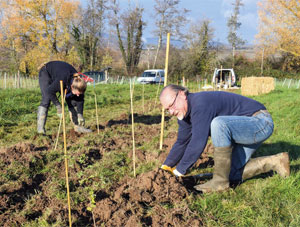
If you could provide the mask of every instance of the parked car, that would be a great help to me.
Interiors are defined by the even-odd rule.
[[[145,70],[141,76],[140,77],[139,76],[137,80],[139,83],[146,84],[163,83],[164,83],[164,70],[162,69],[153,69],[149,70]]]
[[[94,79],[83,73],[79,72],[78,72],[83,79],[84,79],[86,83],[94,83]]]

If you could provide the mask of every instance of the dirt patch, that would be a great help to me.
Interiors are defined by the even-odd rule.
[[[46,179],[46,175],[42,174],[34,174],[35,170],[42,168],[46,161],[42,151],[49,149],[46,147],[37,147],[29,143],[19,143],[7,149],[1,149],[0,151],[1,169],[0,167],[1,175],[6,177],[1,177],[0,184],[1,193],[0,194],[0,222],[5,226],[17,226],[29,219],[33,219],[41,215],[46,205],[43,206],[39,209],[37,205],[35,206],[36,210],[24,217],[18,216],[11,217],[11,211],[20,211],[24,209],[26,200],[42,189],[41,185]],[[26,171],[27,178],[23,178],[23,171]]]
[[[109,198],[105,198],[97,202],[94,214],[97,224],[105,223],[105,226],[181,226],[201,226],[201,219],[193,214],[188,207],[184,200],[188,197],[189,193],[184,185],[182,180],[176,178],[166,171],[160,169],[139,175],[136,179],[125,179],[120,183],[114,186],[111,191],[115,191]]]
[[[114,132],[107,137],[99,137],[99,139],[83,140],[84,134],[76,133],[72,128],[67,134],[68,150],[72,150],[73,145],[77,145],[79,138],[83,145],[74,147],[79,150],[73,151],[69,165],[69,183],[72,200],[72,214],[73,226],[93,226],[93,215],[98,226],[156,226],[201,226],[203,220],[189,209],[188,204],[193,187],[196,183],[192,177],[176,178],[169,173],[159,169],[139,175],[135,178],[126,177],[109,188],[96,188],[90,181],[99,180],[95,177],[88,178],[92,175],[98,175],[92,169],[93,165],[105,158],[105,152],[131,151],[132,144],[130,127],[131,121],[129,114],[123,114],[117,119],[108,121],[101,129]],[[29,225],[33,221],[39,219],[45,221],[50,225],[59,225],[64,226],[68,225],[68,207],[66,201],[66,193],[64,163],[59,153],[53,151],[53,144],[56,139],[56,134],[48,137],[36,136],[38,143],[44,145],[39,147],[29,143],[20,143],[10,148],[0,149],[0,226],[14,226]],[[145,115],[135,115],[136,125],[136,153],[138,160],[137,165],[156,160],[162,164],[176,140],[177,132],[170,132],[164,142],[164,148],[162,152],[152,151],[144,151],[142,147],[145,143],[152,143],[153,137],[160,134],[160,117],[156,116],[152,117]],[[92,190],[95,194],[96,207],[91,214],[87,209],[90,201],[88,190]],[[209,157],[204,156],[202,163],[209,161]],[[129,158],[132,152],[128,152]],[[111,182],[116,179],[110,178]]]

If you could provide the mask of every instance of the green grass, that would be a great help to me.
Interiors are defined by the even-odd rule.
[[[205,226],[300,226],[300,220],[300,111],[300,90],[279,87],[271,93],[253,98],[263,103],[272,115],[275,125],[274,133],[262,146],[254,156],[269,155],[284,152],[289,152],[291,163],[291,176],[287,179],[282,179],[276,174],[270,177],[259,177],[248,180],[234,189],[222,193],[202,194],[192,194],[186,201],[193,212],[199,215],[203,221]],[[106,189],[126,176],[133,177],[132,160],[128,154],[132,153],[131,128],[131,120],[128,124],[119,124],[101,129],[100,134],[94,133],[83,136],[72,142],[68,141],[70,181],[71,196],[73,205],[89,206],[91,193]],[[39,174],[51,176],[47,183],[49,190],[42,193],[38,191],[26,197],[23,211],[12,211],[13,217],[30,215],[36,202],[42,195],[51,200],[66,204],[66,189],[63,171],[64,167],[63,144],[61,140],[57,151],[44,151],[41,156],[29,156],[30,165],[17,160],[9,164],[0,161],[0,192],[8,188],[20,186],[22,182]],[[22,141],[32,142],[36,146],[53,145],[54,141],[48,137],[36,135],[36,111],[41,97],[39,89],[22,89],[10,90],[0,90],[0,147],[6,148]],[[130,106],[129,85],[98,85],[95,89],[97,96],[99,123],[104,126],[109,120],[118,121],[122,115],[130,114]],[[152,127],[160,128],[159,122],[149,126],[142,122],[136,122],[136,150],[151,153],[159,153],[159,133],[155,134],[149,139],[143,138],[144,132]],[[96,128],[94,88],[89,86],[86,95],[84,112],[87,126]],[[152,99],[152,105],[157,90],[156,86],[146,85],[145,90],[146,115],[153,116],[159,116],[161,108],[149,108],[148,104]],[[55,108],[51,105],[46,127],[48,135],[56,135],[59,122]],[[152,170],[162,165],[156,160],[148,161],[137,161],[137,175]],[[142,116],[142,85],[135,85],[134,107],[135,112]],[[47,226],[47,219],[51,211],[46,209],[38,219],[25,223],[24,226]],[[166,122],[165,136],[177,130],[177,120],[173,118]],[[106,149],[101,158],[89,159],[88,154],[95,149]],[[120,139],[128,143],[110,150],[110,144]],[[48,226],[62,226],[66,224],[64,220],[58,220]],[[73,127],[67,116],[67,131]],[[193,90],[197,89],[197,85],[193,85]],[[206,170],[198,170],[202,172]]]

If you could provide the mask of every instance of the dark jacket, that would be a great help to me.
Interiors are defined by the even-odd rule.
[[[83,114],[84,96],[83,94],[79,96],[72,94],[71,89],[71,85],[73,81],[73,75],[77,72],[73,66],[65,62],[61,61],[53,61],[46,63],[44,67],[48,74],[51,79],[51,82],[47,89],[46,93],[54,104],[55,105],[60,105],[60,104],[57,98],[56,93],[61,92],[60,83],[61,79],[63,82],[63,90],[67,89],[66,97],[66,101],[68,106],[69,111],[72,113],[72,117],[74,124],[78,125],[77,113]],[[76,106],[77,112],[75,109]]]
[[[181,174],[185,174],[190,167],[195,163],[202,153],[207,143],[208,138],[210,135],[210,125],[213,119],[218,116],[250,116],[257,111],[267,109],[261,103],[246,97],[237,94],[217,91],[208,92],[190,93],[187,95],[188,107],[187,113],[183,120],[178,120],[179,127],[177,140],[171,150],[164,163],[166,165],[173,167],[177,164],[176,168]]]
[[[52,61],[47,63],[46,62],[45,68],[52,81],[52,82],[48,88],[47,92],[52,102],[55,104],[57,103],[56,99],[57,101],[56,93],[61,91],[60,85],[60,81],[62,80],[64,89],[67,89],[67,94],[71,92],[71,86],[73,79],[73,74],[77,72],[73,66],[65,62],[61,61]]]

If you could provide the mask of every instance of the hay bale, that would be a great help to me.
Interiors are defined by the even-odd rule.
[[[257,95],[269,93],[271,91],[275,89],[275,82],[273,77],[244,77],[246,78],[242,78],[241,85],[241,94],[244,95],[254,96]]]

